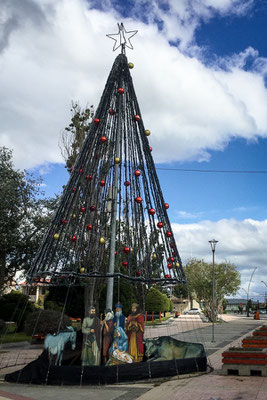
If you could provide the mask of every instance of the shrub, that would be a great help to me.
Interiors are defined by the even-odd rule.
[[[7,328],[6,324],[4,320],[0,319],[0,334],[6,333],[7,329]]]
[[[50,310],[52,310],[62,312],[64,305],[61,305],[51,300],[49,300],[45,302],[45,309]]]
[[[59,329],[60,331],[71,325],[71,323],[68,316],[65,314],[62,315],[62,312],[57,311],[53,310],[42,310],[29,314],[25,322],[24,326],[24,330],[27,335],[31,336],[38,333],[41,333],[45,335],[49,333],[57,333]]]
[[[18,332],[23,329],[24,322],[28,315],[30,313],[34,310],[34,306],[30,303],[27,295],[24,295],[19,292],[12,291],[12,292],[2,296],[0,299],[0,318],[7,322],[8,321],[12,321],[17,323]]]
[[[170,307],[170,301],[167,295],[166,294],[162,294],[163,302],[163,307],[162,311],[164,312],[168,312]]]
[[[164,311],[164,298],[162,294],[158,289],[154,288],[150,288],[148,292],[147,291],[146,302],[146,311],[151,312],[155,311],[159,312],[160,311]]]
[[[172,312],[173,310],[173,303],[169,298],[169,310],[167,311]]]

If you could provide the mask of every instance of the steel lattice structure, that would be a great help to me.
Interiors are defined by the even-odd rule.
[[[167,212],[168,205],[164,200],[151,152],[148,139],[150,132],[145,129],[134,88],[126,55],[122,53],[116,58],[110,73],[94,118],[76,163],[72,169],[70,179],[63,192],[58,210],[37,254],[33,265],[28,275],[28,280],[33,282],[44,281],[51,284],[80,284],[89,277],[100,278],[120,276],[125,278],[150,284],[154,282],[170,283],[185,282],[184,273]],[[113,270],[108,267],[113,263]]]

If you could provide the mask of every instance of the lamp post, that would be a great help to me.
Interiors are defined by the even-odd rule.
[[[212,338],[211,342],[213,343],[215,342],[214,333],[214,329],[215,311],[215,248],[218,241],[214,239],[213,239],[209,241],[209,242],[211,246],[212,254],[212,261],[213,265],[212,274]]]
[[[247,293],[247,317],[249,317],[249,309],[248,305],[249,295],[250,287],[253,276],[257,268],[258,267],[254,267],[253,271],[252,272],[248,286],[248,290],[246,291]]]
[[[267,311],[267,293],[265,290],[265,303],[266,313]],[[266,286],[264,287],[267,287],[267,283],[266,285],[265,281],[262,280],[261,283],[262,283]]]

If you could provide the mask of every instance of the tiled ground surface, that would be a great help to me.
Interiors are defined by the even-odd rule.
[[[154,387],[154,383],[116,386],[95,388],[89,387],[57,387],[26,385],[10,385],[0,380],[0,400],[40,400],[64,398],[66,400],[80,399],[99,400],[132,400],[136,399],[143,400],[163,400],[167,399],[176,400],[267,400],[267,378],[259,377],[252,377],[224,376],[220,375],[221,357],[225,344],[227,349],[230,345],[240,345],[242,336],[246,336],[258,326],[262,325],[264,321],[255,321],[251,319],[241,318],[237,319],[230,316],[225,316],[229,323],[216,326],[215,336],[216,342],[211,344],[211,329],[210,324],[205,324],[196,316],[184,316],[170,324],[157,327],[151,327],[146,330],[146,337],[152,337],[166,335],[173,335],[181,340],[188,340],[204,342],[210,354],[209,361],[215,370],[211,373],[200,376],[178,377]],[[20,350],[16,349],[9,349],[8,353],[0,353],[0,366],[9,365],[16,363],[26,363],[40,355],[41,349],[25,348]],[[0,379],[3,373],[10,372],[10,368],[5,368],[0,371]]]
[[[23,349],[17,349],[5,348],[0,350],[0,370],[4,368],[5,368],[18,365],[24,365],[34,360],[41,354],[42,350],[41,348],[30,348],[29,346]]]

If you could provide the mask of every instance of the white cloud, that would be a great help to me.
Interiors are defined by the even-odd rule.
[[[216,15],[223,16],[227,16],[231,15],[240,16],[246,13],[252,6],[255,0],[192,0],[163,0],[136,0],[132,12],[133,16],[139,19],[141,14],[150,24],[155,23],[161,26],[163,34],[171,41],[178,42],[180,49],[186,49],[190,51],[189,46],[194,42],[196,29],[203,21],[207,22]],[[107,10],[111,2],[105,4],[105,10]]]
[[[176,211],[175,214],[181,219],[194,219],[198,218],[203,214],[200,212],[194,214],[184,210],[178,210],[180,211]]]
[[[215,222],[207,220],[192,224],[172,224],[173,229],[180,254],[184,263],[190,258],[196,258],[203,259],[207,262],[211,262],[212,258],[210,245],[208,241],[214,238],[218,241],[215,252],[215,261],[218,262],[228,261],[236,265],[241,272],[242,282],[241,287],[247,289],[251,274],[255,266],[257,268],[251,286],[251,295],[255,297],[265,292],[261,281],[266,280],[267,268],[267,251],[266,247],[267,227],[267,220],[260,221],[249,219],[238,221],[234,219],[225,219]]]
[[[152,131],[151,142],[156,162],[192,160],[208,160],[210,149],[222,150],[234,136],[252,140],[267,136],[267,92],[264,86],[265,59],[259,58],[257,52],[251,49],[226,60],[222,68],[222,60],[211,66],[207,66],[199,59],[187,55],[168,43],[169,33],[174,29],[193,28],[192,32],[181,33],[181,43],[190,43],[193,39],[195,28],[200,20],[212,18],[215,12],[225,16],[230,13],[241,14],[242,9],[240,0],[222,0],[213,5],[207,0],[203,2],[178,1],[168,1],[170,11],[166,13],[166,23],[171,25],[160,33],[155,22],[158,3],[152,1],[149,16],[151,25],[143,24],[133,12],[134,20],[125,18],[124,22],[127,29],[138,29],[139,33],[134,39],[135,52],[128,52],[128,58],[136,64],[132,74],[145,125]],[[3,23],[0,59],[0,84],[1,88],[0,109],[1,117],[0,144],[14,149],[14,157],[17,167],[28,168],[46,163],[62,161],[58,145],[59,133],[70,120],[70,100],[79,100],[82,105],[91,104],[97,106],[113,61],[112,44],[104,35],[114,31],[119,15],[112,7],[101,11],[90,8],[91,2],[83,0],[26,0],[26,9],[16,0],[11,3],[5,0],[2,5],[0,19]],[[254,58],[254,72],[247,72],[243,68],[247,56]],[[176,22],[167,22],[174,8]],[[179,32],[174,31],[175,38],[179,40]],[[242,4],[247,7],[252,3],[248,1]],[[139,0],[136,7],[143,4]]]

